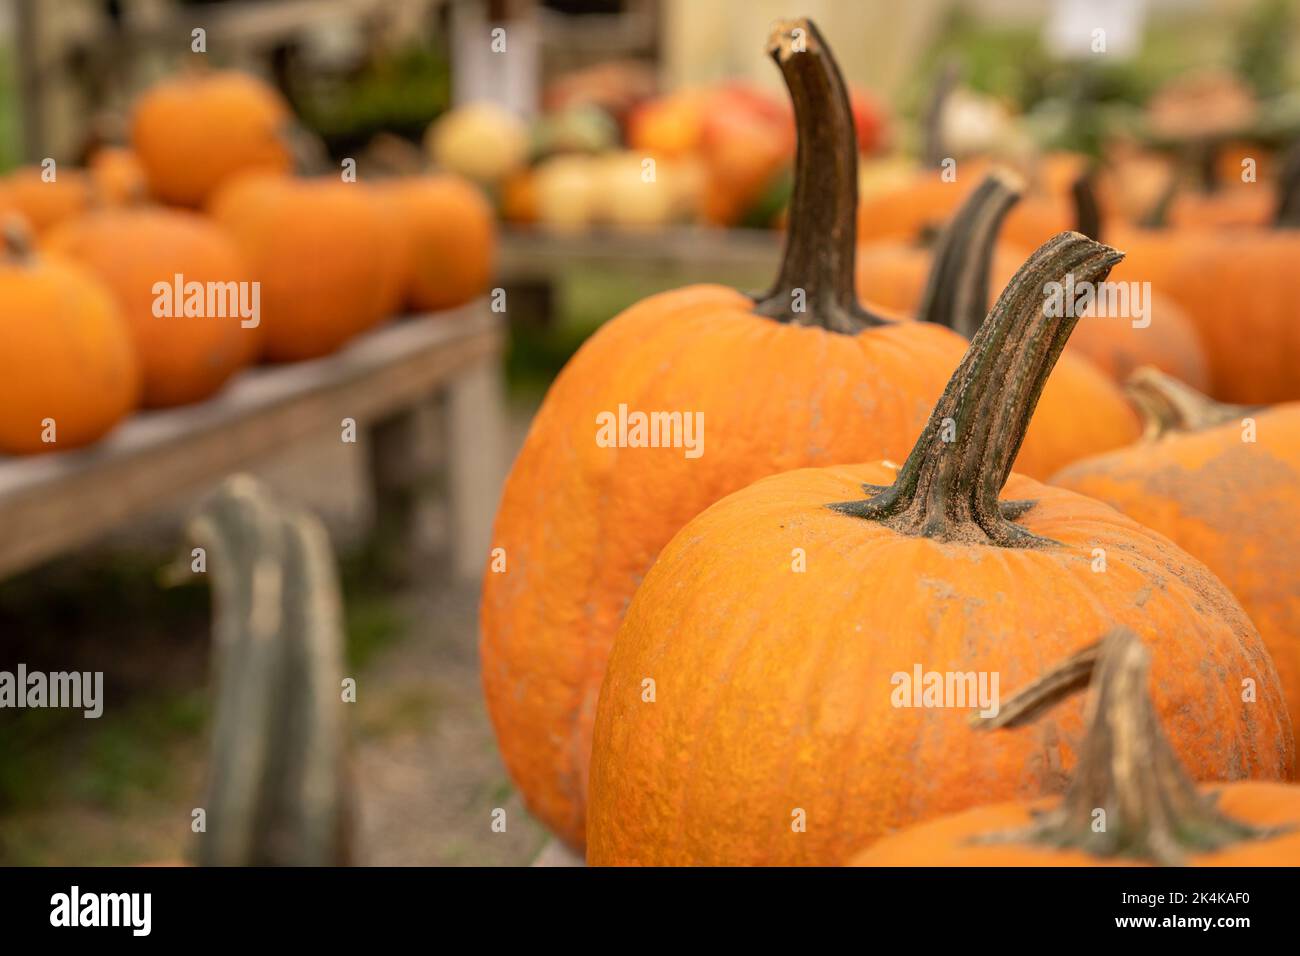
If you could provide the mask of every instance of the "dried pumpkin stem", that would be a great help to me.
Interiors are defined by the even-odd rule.
[[[1078,318],[1068,308],[1060,318],[1046,314],[1052,293],[1061,294],[1069,276],[1076,286],[1103,281],[1123,254],[1074,232],[1056,235],[1036,251],[1011,280],[976,335],[892,486],[866,500],[829,505],[844,514],[881,522],[903,534],[986,543],[1007,547],[1033,547],[1051,544],[1014,523],[998,503],[998,495],[1009,476],[1039,396]]]
[[[1103,221],[1100,205],[1096,190],[1096,169],[1091,165],[1071,183],[1071,193],[1075,214],[1075,231],[1097,241],[1102,241]]]
[[[1182,768],[1160,725],[1148,688],[1150,653],[1135,634],[1121,627],[1073,657],[1015,696],[1003,707],[995,726],[1018,726],[1075,693],[1087,683],[1082,674],[1090,671],[1090,694],[1086,717],[1088,729],[1073,779],[1059,806],[1040,815],[1029,827],[980,837],[980,843],[1024,843],[1080,849],[1100,857],[1128,857],[1163,865],[1181,865],[1188,853],[1209,852],[1240,841],[1275,836],[1278,830],[1257,828],[1223,815],[1215,806],[1214,796],[1201,793]],[[1006,718],[1008,709],[1022,716]]]
[[[1221,403],[1203,394],[1175,378],[1151,366],[1143,366],[1133,372],[1124,386],[1126,393],[1138,409],[1144,422],[1144,439],[1153,440],[1167,434],[1191,432],[1231,422],[1258,410],[1263,406],[1249,406]]]
[[[989,280],[998,234],[1008,212],[1023,194],[1023,184],[1013,173],[998,171],[988,175],[962,205],[935,244],[931,266],[917,318],[946,326],[969,339],[976,333],[987,312],[989,297]]]
[[[797,134],[794,180],[784,254],[777,279],[771,290],[755,301],[755,312],[785,323],[817,326],[852,335],[871,325],[888,324],[888,320],[861,307],[855,292],[855,272],[858,158],[855,128],[846,86],[830,51],[811,19],[778,21],[769,37],[768,51],[782,73],[793,102]]]

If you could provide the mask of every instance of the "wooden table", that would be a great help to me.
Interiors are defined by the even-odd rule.
[[[181,408],[136,414],[99,443],[84,449],[0,461],[0,576],[10,575],[83,545],[180,496],[214,487],[222,478],[302,441],[336,429],[342,440],[344,418],[369,431],[370,468],[382,524],[410,529],[409,510],[422,477],[409,464],[436,443],[451,519],[452,564],[459,579],[476,579],[486,560],[496,499],[506,466],[503,404],[500,376],[505,333],[501,319],[481,299],[457,310],[400,321],[362,336],[334,355],[313,361],[250,369],[211,400]],[[414,412],[422,407],[438,425],[439,438],[417,427]]]

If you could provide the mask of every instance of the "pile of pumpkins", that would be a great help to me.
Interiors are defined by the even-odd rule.
[[[721,227],[764,227],[778,223],[788,199],[795,142],[793,115],[787,100],[755,85],[740,80],[649,95],[644,85],[625,79],[613,91],[607,78],[596,91],[578,95],[566,84],[562,95],[547,95],[547,108],[532,124],[494,103],[474,102],[452,109],[431,126],[427,138],[429,151],[440,167],[459,172],[491,189],[504,220],[564,235],[602,228],[636,232],[656,229],[675,223],[697,223]],[[881,151],[887,143],[888,125],[885,109],[865,91],[852,90],[851,101],[859,150],[868,157]]]
[[[496,243],[491,205],[474,185],[452,174],[426,174],[374,181],[342,174],[301,176],[296,172],[291,111],[276,91],[247,73],[200,69],[165,80],[142,94],[132,108],[129,147],[102,148],[82,170],[48,162],[0,177],[0,405],[0,453],[23,454],[74,448],[95,442],[136,409],[168,408],[211,398],[240,370],[259,362],[288,362],[322,357],[399,313],[441,311],[466,303],[487,288]],[[234,299],[189,292],[242,288],[246,315],[233,310]]]
[[[644,299],[601,327],[553,382],[505,485],[483,583],[480,644],[485,695],[503,757],[531,812],[593,865],[698,865],[1247,863],[1300,864],[1300,802],[1292,725],[1300,716],[1300,563],[1293,545],[1300,507],[1300,342],[1293,311],[1300,292],[1300,233],[1286,229],[1296,175],[1285,167],[1250,188],[1275,196],[1276,223],[1137,225],[1073,157],[1047,157],[1036,182],[971,161],[953,179],[920,167],[884,201],[860,203],[850,99],[824,39],[807,19],[778,23],[767,46],[792,95],[799,147],[784,257],[772,290],[754,297],[717,285],[694,285]],[[1093,685],[1091,700],[1056,692],[1052,707],[1002,700],[1019,718],[995,735],[971,727],[975,700],[944,697],[953,675],[1000,681],[1002,692]],[[1152,301],[1116,316],[1071,295],[1065,312],[1049,307],[1050,290],[1096,288],[1103,282],[1151,282]],[[672,433],[598,442],[600,421],[633,413],[700,422],[692,452]],[[1093,809],[1111,814],[1099,833]]]

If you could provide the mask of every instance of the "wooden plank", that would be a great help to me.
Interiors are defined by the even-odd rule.
[[[500,365],[481,364],[451,384],[447,393],[447,423],[451,453],[447,469],[450,508],[453,568],[458,579],[464,583],[480,580],[491,546],[491,533],[500,494],[509,465],[505,433],[504,387]]]
[[[360,426],[431,395],[481,363],[496,364],[505,343],[501,319],[481,300],[457,310],[394,324],[365,335],[335,355],[309,362],[249,370],[210,401],[177,409],[139,414],[91,448],[25,458],[0,458],[0,575],[10,574],[89,541],[168,500],[210,486],[225,475],[301,440],[339,426],[343,418],[353,418]]]
[[[502,283],[551,277],[562,270],[625,268],[638,271],[667,270],[696,273],[704,277],[727,269],[774,273],[780,257],[784,235],[774,230],[740,229],[726,230],[697,227],[670,227],[646,232],[596,230],[570,235],[552,233],[539,229],[508,228],[503,230],[498,258],[498,274]]]

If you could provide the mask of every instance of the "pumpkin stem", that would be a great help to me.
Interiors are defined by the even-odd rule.
[[[15,213],[0,218],[0,255],[13,262],[21,263],[29,260],[33,253],[30,229],[24,219]]]
[[[937,169],[949,155],[943,136],[943,118],[946,107],[961,79],[963,70],[959,60],[950,59],[942,65],[930,94],[926,107],[923,131],[922,157],[925,167]]]
[[[1281,228],[1300,228],[1300,139],[1284,153],[1278,177],[1278,185],[1279,199],[1274,218],[1274,226]]]
[[[966,200],[943,231],[934,246],[932,262],[917,318],[949,327],[969,340],[975,334],[987,313],[989,298],[989,278],[998,234],[1007,213],[1021,197],[1024,185],[1013,173],[996,170],[987,176]]]
[[[845,83],[827,45],[810,19],[777,21],[769,37],[768,52],[782,72],[794,106],[797,135],[794,180],[784,254],[777,280],[770,291],[755,301],[755,312],[784,323],[818,326],[836,332],[855,334],[867,326],[889,324],[889,320],[860,307],[854,285],[856,238],[858,155],[854,122]]]
[[[1143,366],[1133,372],[1124,386],[1126,392],[1139,411],[1144,423],[1144,439],[1153,440],[1170,433],[1192,432],[1229,422],[1258,410],[1261,406],[1246,406],[1221,403],[1203,394],[1175,378],[1151,366]]]
[[[977,837],[980,843],[1024,843],[1080,849],[1100,857],[1128,857],[1163,865],[1180,865],[1189,852],[1209,852],[1237,842],[1274,836],[1279,830],[1256,828],[1219,813],[1213,796],[1202,794],[1182,768],[1163,731],[1147,687],[1151,653],[1133,632],[1119,627],[1097,643],[1081,651],[1011,698],[997,716],[981,724],[986,729],[1021,726],[1085,686],[1091,687],[1086,716],[1088,729],[1073,778],[1059,806],[1039,816],[1028,828]]]
[[[1070,187],[1075,210],[1075,231],[1096,241],[1102,241],[1103,219],[1096,189],[1096,168],[1090,164],[1074,181]]]
[[[828,506],[847,515],[881,522],[903,534],[986,543],[1004,547],[1039,547],[1051,543],[1021,528],[999,506],[998,495],[1007,480],[1042,389],[1076,323],[1074,308],[1063,308],[1065,291],[1102,281],[1123,257],[1119,252],[1076,233],[1062,232],[1039,248],[1016,273],[978,331],[892,486],[865,500],[833,504]]]
[[[1150,209],[1138,219],[1137,225],[1143,229],[1162,229],[1168,227],[1170,212],[1181,185],[1178,174],[1174,173],[1170,176],[1157,199]]]

